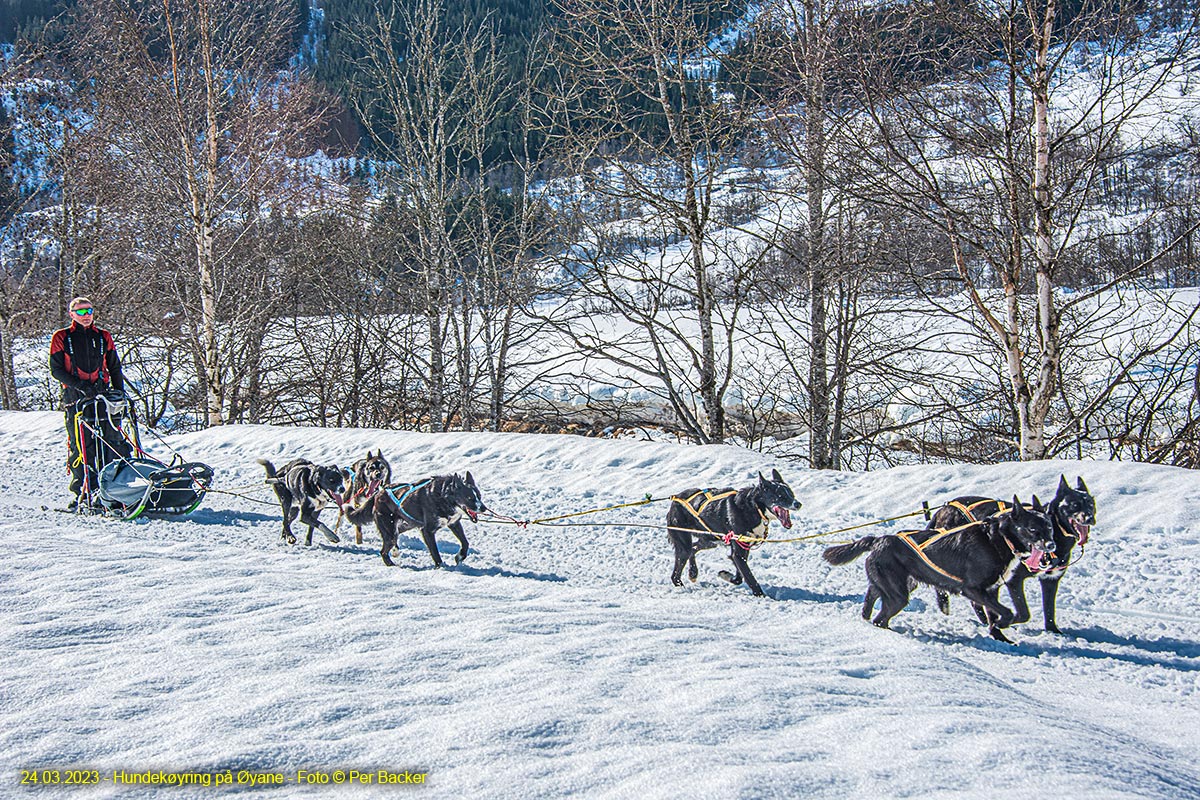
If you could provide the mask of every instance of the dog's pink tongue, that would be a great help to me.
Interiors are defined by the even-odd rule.
[[[779,506],[773,507],[773,512],[781,524],[786,529],[790,529],[791,525],[790,516],[790,512],[786,508]]]
[[[1072,525],[1076,533],[1079,545],[1082,546],[1087,542],[1090,532],[1090,526],[1073,521],[1072,520]]]
[[[1036,572],[1042,569],[1042,561],[1043,553],[1039,548],[1034,547],[1031,553],[1024,561],[1025,566],[1030,570]]]

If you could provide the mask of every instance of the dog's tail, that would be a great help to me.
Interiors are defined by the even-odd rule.
[[[273,484],[279,482],[275,468],[272,463],[272,462],[264,458],[259,458],[256,462],[264,467],[267,475],[265,482],[269,484]]]
[[[835,545],[827,548],[823,552],[823,558],[829,563],[837,566],[848,564],[860,556],[871,550],[878,537],[866,536],[848,544]]]

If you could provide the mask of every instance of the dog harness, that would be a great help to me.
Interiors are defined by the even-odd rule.
[[[957,533],[982,523],[976,520],[963,525],[948,529],[932,529],[937,533],[923,542],[916,542],[914,536],[928,531],[909,531],[899,532],[894,535],[905,542],[925,564],[937,572],[960,583],[964,583],[963,579],[939,567],[925,554],[924,550],[936,542],[951,534]],[[1020,553],[1002,532],[1000,537],[1015,557],[1020,558]]]
[[[737,490],[731,490],[717,494],[712,488],[699,491],[688,497],[670,496],[672,501],[680,504],[690,512],[707,532],[727,544],[736,543],[747,551],[762,544],[769,534],[769,519],[756,504],[762,522],[765,523],[764,534],[761,540],[748,542],[732,531],[722,534],[713,531],[701,515],[708,506],[717,501],[726,499],[737,494]],[[695,508],[691,503],[702,495],[704,499]]]
[[[898,532],[895,536],[907,544],[926,565],[942,575],[962,584],[963,579],[946,571],[933,562],[925,553],[925,549],[949,535],[979,523],[974,520],[966,525],[948,529],[934,529],[938,533],[923,542],[916,542],[914,537],[918,532]]]
[[[969,505],[965,505],[958,501],[953,500],[945,504],[962,512],[970,522],[978,522],[982,521],[974,515],[974,510],[982,506],[995,502],[998,506],[997,514],[1003,513],[1009,510],[1007,504],[999,500],[984,499],[976,502]]]
[[[433,479],[428,479],[424,481],[416,484],[396,484],[383,489],[395,503],[400,513],[414,523],[421,524],[422,521],[415,518],[405,510],[403,504],[408,497],[431,483]],[[402,486],[407,487],[402,496],[396,497],[395,489]]]
[[[977,508],[994,503],[998,506],[997,514],[1006,512],[1008,508],[1004,501],[985,499],[966,505],[954,499],[945,505],[957,509],[966,516],[968,524],[950,529],[933,529],[939,532],[934,536],[922,543],[917,543],[913,538],[914,534],[909,532],[900,532],[895,535],[908,544],[923,562],[937,572],[960,583],[964,583],[962,579],[937,566],[924,552],[926,548],[948,535],[965,529],[982,521],[973,514]]]

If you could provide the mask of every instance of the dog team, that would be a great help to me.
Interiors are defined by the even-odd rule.
[[[974,496],[956,497],[934,513],[927,528],[861,538],[826,548],[822,557],[832,565],[844,565],[864,555],[868,584],[862,610],[863,618],[884,629],[907,604],[917,584],[933,586],[941,613],[950,614],[949,593],[965,596],[992,637],[1008,643],[1002,629],[1031,619],[1023,584],[1033,576],[1040,580],[1045,631],[1060,633],[1056,620],[1056,591],[1077,544],[1082,549],[1095,522],[1095,500],[1080,477],[1073,489],[1062,475],[1053,499],[1044,506],[1035,495],[1031,504]],[[267,459],[259,459],[283,509],[283,540],[296,544],[291,526],[297,519],[307,527],[306,545],[311,545],[314,528],[336,544],[338,535],[318,519],[322,509],[333,503],[355,529],[356,542],[362,544],[362,527],[372,521],[381,538],[381,558],[388,567],[400,534],[418,528],[435,566],[443,566],[434,535],[439,528],[448,527],[461,544],[454,563],[465,560],[470,549],[461,521],[464,515],[474,522],[488,510],[471,474],[434,476],[414,483],[393,483],[391,467],[381,452],[370,452],[349,470],[296,458],[278,470]],[[757,483],[741,489],[688,488],[673,496],[666,517],[667,534],[675,552],[671,583],[680,587],[685,564],[691,581],[698,580],[697,553],[727,544],[734,571],[721,570],[717,576],[735,585],[744,583],[756,597],[765,595],[748,565],[749,550],[766,540],[772,518],[786,528],[791,528],[791,513],[802,506],[776,469],[769,479],[760,473]],[[998,600],[1001,583],[1007,588],[1014,610]]]

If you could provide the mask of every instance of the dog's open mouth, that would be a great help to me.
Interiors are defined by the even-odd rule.
[[[1084,523],[1072,517],[1070,522],[1078,541],[1079,545],[1082,546],[1087,542],[1090,532],[1090,525]]]
[[[1045,551],[1038,546],[1034,545],[1029,555],[1023,559],[1024,565],[1031,571],[1035,572],[1044,571],[1051,568],[1054,563],[1054,553]]]
[[[477,523],[478,519],[478,512],[468,508],[463,507],[462,511],[463,510],[471,520],[473,523]]]
[[[326,492],[339,508],[344,505],[344,500],[340,493],[332,491],[328,491]]]
[[[788,509],[777,505],[772,507],[772,511],[782,526],[786,529],[791,529],[791,524],[790,513]]]

